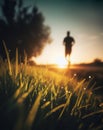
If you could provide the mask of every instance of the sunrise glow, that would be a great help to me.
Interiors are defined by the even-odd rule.
[[[75,40],[75,45],[73,46],[71,55],[70,60],[71,64],[88,63],[92,62],[95,58],[99,58],[99,59],[103,60],[103,47],[102,43],[103,35],[103,31],[102,27],[99,23],[95,21],[98,17],[98,12],[95,15],[94,9],[88,7],[88,10],[86,11],[81,11],[82,9],[79,4],[77,4],[75,10],[70,10],[73,8],[68,8],[68,6],[72,7],[73,6],[69,3],[70,4],[64,4],[58,5],[58,4],[52,8],[51,3],[50,5],[45,8],[45,4],[43,2],[42,4],[38,3],[39,6],[45,17],[45,23],[50,26],[51,30],[51,36],[53,40],[51,44],[46,45],[42,52],[42,54],[34,59],[34,61],[38,64],[46,64],[44,65],[51,64],[57,64],[57,65],[62,67],[66,65],[67,65],[67,61],[65,59],[65,49],[63,45],[63,40],[66,35],[66,31],[69,30],[70,30],[71,34],[71,36],[73,36]],[[101,20],[102,18],[103,17],[99,17]],[[48,0],[48,5],[49,5],[49,1]],[[93,24],[90,23],[95,23]],[[51,14],[52,12],[52,16]]]
[[[68,64],[67,60],[64,58],[65,59],[60,59],[56,61],[56,63],[57,67],[62,68],[66,68]]]

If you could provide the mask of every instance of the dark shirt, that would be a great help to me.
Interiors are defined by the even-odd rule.
[[[74,38],[69,36],[68,36],[64,38],[64,42],[66,47],[69,48],[67,47],[72,47],[72,43],[74,42]]]

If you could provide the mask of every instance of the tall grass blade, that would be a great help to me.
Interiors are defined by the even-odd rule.
[[[25,51],[24,52],[24,62],[25,68],[27,65],[27,55]]]
[[[50,103],[50,101],[48,101],[42,105],[41,108],[42,109],[43,109],[49,105]]]
[[[25,123],[25,127],[24,125],[25,129],[26,130],[31,130],[32,124],[36,117],[37,112],[39,107],[42,94],[41,92],[40,92],[37,97],[29,113],[27,117],[27,119]]]
[[[66,104],[62,104],[56,107],[46,114],[45,118],[51,115],[58,110],[64,107],[65,105]]]
[[[28,92],[23,93],[21,97],[19,97],[17,101],[18,103],[22,103],[33,90],[35,88],[31,87],[28,91]]]
[[[84,119],[97,114],[103,113],[103,109],[101,110],[95,111],[88,114],[82,117],[82,119]]]
[[[3,44],[6,54],[8,63],[9,73],[11,76],[12,74],[11,64],[10,60],[9,53],[6,46],[5,42],[3,40]]]
[[[16,59],[15,72],[15,78],[17,76],[18,72],[18,48],[16,48]]]
[[[70,99],[71,99],[72,94],[71,92],[66,102],[62,111],[59,116],[59,120],[60,119],[64,112],[66,108],[70,103]]]

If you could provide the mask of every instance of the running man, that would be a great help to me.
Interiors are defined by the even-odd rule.
[[[75,42],[74,38],[70,36],[70,31],[67,31],[67,35],[64,39],[63,41],[63,45],[65,45],[65,56],[66,58],[68,54],[70,58],[70,56],[72,51],[72,46],[73,46]]]

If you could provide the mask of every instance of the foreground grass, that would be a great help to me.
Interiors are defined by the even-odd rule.
[[[9,55],[7,50],[5,44],[4,44],[7,55],[7,61],[4,62],[1,57],[0,62],[0,129],[5,130],[58,130],[56,129],[62,130],[62,129],[66,130],[70,129],[71,130],[103,130],[103,102],[101,98],[93,93],[94,84],[92,83],[92,79],[87,80],[83,79],[78,81],[75,77],[68,77],[63,74],[58,74],[55,72],[51,71],[46,67],[31,66],[27,65],[27,59],[24,64],[18,64],[18,52],[16,49],[16,62],[12,64],[10,61]]]

